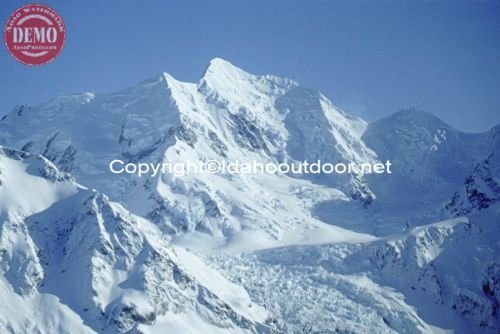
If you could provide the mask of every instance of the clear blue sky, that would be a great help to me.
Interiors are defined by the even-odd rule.
[[[35,104],[58,94],[88,91],[105,92],[126,87],[165,70],[180,80],[197,81],[211,57],[222,57],[251,72],[262,74],[270,73],[290,77],[305,85],[318,89],[347,111],[372,121],[406,107],[416,107],[432,112],[459,129],[467,131],[483,131],[500,122],[500,1],[480,2],[373,2],[299,1],[141,1],[111,0],[67,1],[33,1],[51,5],[62,15],[68,31],[65,49],[55,61],[42,67],[29,67],[19,64],[9,56],[2,42],[0,53],[0,115],[9,111],[14,105],[22,103]],[[27,1],[0,1],[0,19],[3,24],[14,9]]]

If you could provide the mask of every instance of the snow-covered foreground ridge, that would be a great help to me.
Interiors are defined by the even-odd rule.
[[[263,323],[272,320],[263,308],[253,304],[243,289],[229,282],[203,264],[192,255],[186,254],[180,259],[166,237],[151,222],[130,213],[120,205],[110,201],[104,194],[81,187],[68,175],[60,172],[47,160],[0,147],[0,222],[0,255],[2,274],[0,278],[1,306],[0,333],[20,333],[43,332],[47,333],[134,332],[153,332],[162,328],[175,328],[181,332],[196,332],[199,328],[215,333],[269,333],[271,327]]]
[[[221,59],[213,59],[198,83],[179,82],[166,73],[115,93],[63,95],[36,106],[18,106],[0,121],[0,322],[1,333],[69,333],[82,332],[115,333],[257,333],[410,332],[495,332],[499,331],[500,265],[497,259],[500,236],[500,126],[481,134],[460,133],[430,114],[409,109],[370,124],[335,107],[323,94],[290,80],[269,75],[252,75]],[[391,160],[393,175],[305,175],[161,174],[151,177],[110,173],[108,166],[113,159],[154,164],[214,160],[272,163],[321,160],[334,163],[359,164]]]

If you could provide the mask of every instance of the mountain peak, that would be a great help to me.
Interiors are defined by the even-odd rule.
[[[228,61],[221,58],[213,58],[209,63],[201,79],[210,79],[222,77],[225,77],[229,79],[235,79],[239,77],[247,77],[252,76],[251,74],[234,65]]]
[[[395,112],[395,113],[375,122],[388,122],[392,124],[417,124],[434,127],[450,129],[456,130],[435,115],[423,110],[416,108],[408,108]]]
[[[241,70],[230,62],[229,61],[219,57],[215,57],[209,61],[208,68],[212,67],[223,68],[233,68]]]
[[[399,118],[416,118],[439,119],[439,118],[432,114],[424,110],[416,108],[405,108],[407,109],[402,109],[393,114],[394,117]]]

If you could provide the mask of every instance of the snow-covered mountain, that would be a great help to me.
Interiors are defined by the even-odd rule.
[[[338,110],[323,96],[292,81],[271,76],[258,76],[249,74],[220,59],[213,59],[199,82],[195,84],[179,82],[167,74],[147,80],[135,87],[114,93],[101,95],[85,94],[62,96],[36,107],[22,106],[11,112],[0,124],[0,143],[25,151],[43,155],[58,165],[62,171],[70,172],[84,184],[100,190],[122,203],[135,213],[149,218],[173,232],[201,231],[225,238],[232,237],[242,231],[263,233],[266,238],[277,239],[305,221],[311,226],[310,214],[301,197],[311,193],[313,203],[316,192],[325,193],[320,196],[335,199],[360,198],[370,202],[373,195],[361,176],[331,177],[317,175],[311,180],[293,179],[289,176],[269,178],[243,175],[231,177],[224,175],[190,175],[179,177],[164,174],[154,178],[110,174],[108,164],[114,159],[157,163],[211,160],[274,162],[295,160],[364,162],[375,160],[375,153],[360,140],[367,123]],[[340,190],[324,190],[316,184],[334,186]],[[283,189],[268,187],[270,183],[283,185]]]
[[[202,330],[217,332],[362,333],[368,331],[422,333],[452,330],[463,333],[499,330],[499,265],[496,259],[499,249],[500,155],[499,126],[484,134],[464,134],[424,111],[409,109],[370,124],[335,107],[323,94],[290,80],[273,76],[250,74],[221,59],[213,59],[197,84],[181,82],[165,73],[118,92],[103,94],[86,93],[60,96],[36,106],[18,106],[0,121],[0,145],[4,145],[1,161],[0,209],[3,293],[16,302],[4,304],[10,312],[0,320],[6,331],[15,333],[39,326],[47,331],[69,332],[71,326],[85,332],[168,331],[174,333]],[[360,172],[341,175],[311,174],[185,174],[161,173],[153,177],[110,173],[108,165],[113,159],[146,163],[182,163],[214,160],[269,163],[312,161],[355,163],[392,161],[393,174],[364,175]],[[32,310],[45,302],[55,312],[49,327],[43,327],[37,320],[14,316],[16,307]]]
[[[489,148],[488,133],[480,134],[473,134],[463,133],[452,128],[433,115],[419,110],[403,110],[384,119],[371,123],[364,134],[363,138],[377,153],[381,159],[390,159],[394,166],[394,174],[371,179],[375,192],[381,196],[392,207],[403,207],[407,210],[414,208],[420,209],[424,199],[430,202],[444,201],[449,195],[471,170],[473,164],[486,156]],[[397,189],[404,183],[406,189],[404,198]]]
[[[194,256],[183,251],[181,257],[169,244],[168,238],[153,223],[130,213],[120,205],[110,201],[105,195],[78,185],[69,175],[59,172],[54,165],[42,157],[0,148],[0,227],[0,259],[2,274],[0,278],[1,304],[0,332],[5,333],[92,333],[96,332],[115,333],[150,333],[163,332],[163,328],[171,328],[172,332],[197,333],[202,330],[211,333],[270,333],[272,328],[264,323],[272,320],[263,308],[253,304],[243,289],[229,282],[202,263]]]

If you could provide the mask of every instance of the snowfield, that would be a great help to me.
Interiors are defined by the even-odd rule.
[[[181,82],[164,73],[123,90],[107,94],[86,93],[60,96],[36,106],[19,105],[0,121],[0,333],[475,333],[497,333],[500,329],[500,125],[482,134],[464,134],[424,111],[405,110],[370,124],[341,110],[320,93],[291,80],[270,75],[252,75],[219,58],[212,60],[197,84]],[[290,175],[246,174],[161,174],[154,177],[111,173],[107,165],[114,160],[155,164],[215,160],[270,163],[309,161],[356,164],[392,161],[393,174]]]

